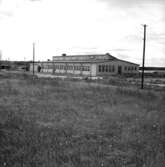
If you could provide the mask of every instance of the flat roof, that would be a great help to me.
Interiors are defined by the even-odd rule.
[[[108,53],[104,54],[97,54],[81,55],[68,55],[64,54],[61,56],[53,56],[53,62],[56,63],[104,63],[112,61],[120,61],[134,65],[139,66],[138,64],[131,62],[119,59],[115,57]]]
[[[56,61],[58,62],[54,61],[53,63],[98,63],[96,64],[101,63],[106,63],[110,62],[119,61],[127,63],[134,65],[139,66],[139,64],[136,64],[131,62],[118,59],[114,60],[101,60],[87,61]]]
[[[99,60],[97,59],[101,60],[105,60],[116,59],[116,58],[108,53],[106,54],[98,54],[82,55],[65,55],[65,54],[61,56],[53,56],[53,61],[68,61],[72,60],[77,61],[84,60],[82,61],[86,60],[85,61],[89,60],[87,61],[95,60]]]
[[[138,66],[140,65],[132,62],[131,62],[119,59],[113,56],[108,53],[106,54],[97,54],[93,55],[95,54],[89,55],[76,55],[60,56],[53,56],[53,59],[52,61],[34,62],[36,63],[34,64],[51,63],[91,63],[89,64],[94,63],[104,63],[116,61],[119,61],[127,63]],[[102,60],[101,58],[96,59],[98,58],[91,58],[92,56],[95,57],[101,57],[103,56]],[[77,59],[70,59],[68,58],[73,58],[73,57]],[[54,59],[55,58],[60,58],[56,60],[54,60]],[[88,59],[81,59],[82,57]]]
[[[107,54],[92,54],[80,55],[82,54],[78,55],[68,55],[66,54],[58,56],[52,56],[56,58],[63,57],[88,57],[95,56],[93,57],[102,56],[110,56],[114,58],[116,58],[109,53],[105,53]]]

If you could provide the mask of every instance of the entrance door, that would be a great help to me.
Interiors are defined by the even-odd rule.
[[[120,66],[118,66],[118,74],[120,74],[121,76],[122,72],[122,67]]]
[[[37,68],[38,72],[41,72],[41,67],[40,64]]]

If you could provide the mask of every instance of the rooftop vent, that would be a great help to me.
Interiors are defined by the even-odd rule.
[[[64,53],[61,55],[64,57],[67,55]]]
[[[109,53],[104,54],[110,56],[110,53]]]

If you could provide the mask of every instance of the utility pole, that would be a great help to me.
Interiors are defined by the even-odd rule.
[[[35,61],[35,43],[33,43],[33,77],[35,73],[34,65]]]
[[[0,72],[1,70],[1,64],[2,56],[2,52],[0,50]]]
[[[143,25],[144,29],[144,33],[143,44],[143,57],[142,68],[142,72],[141,85],[141,89],[145,88],[144,87],[144,73],[145,59],[145,55],[146,41],[146,29],[147,25],[145,24]]]

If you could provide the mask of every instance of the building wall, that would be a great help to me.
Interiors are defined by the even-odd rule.
[[[90,68],[91,68],[89,63],[54,63],[54,74],[57,74],[55,73],[60,74],[60,73],[63,74],[70,74],[81,75],[85,75],[89,76],[91,72],[90,73]]]
[[[93,63],[92,65],[91,63],[91,76],[96,76],[97,74],[97,65]]]
[[[41,63],[34,63],[34,71],[37,72],[38,70],[38,66],[40,65],[41,67]],[[30,71],[33,72],[33,63],[31,63],[30,66]]]
[[[53,62],[36,62],[38,63],[34,63],[34,70],[35,72],[39,72],[38,69],[39,65],[41,67],[40,72],[47,73],[53,73]],[[33,63],[31,63],[30,66],[30,70],[32,73],[33,69]]]
[[[139,72],[139,66],[134,64],[122,61],[118,61],[120,60],[116,61],[112,61],[104,63],[98,63],[96,69],[96,75],[102,76],[100,75],[109,75],[124,74],[135,74]]]
[[[46,73],[54,74],[53,73],[53,69],[42,69],[41,72]]]
[[[39,72],[48,73],[53,73],[53,67],[54,69],[53,65],[54,67],[53,62],[42,62],[41,65],[41,71]]]
[[[114,75],[119,74],[120,71],[122,75],[123,74],[135,74],[139,72],[139,66],[135,64],[123,61],[117,60],[113,60],[113,61],[98,63],[80,62],[82,63],[74,62],[51,62],[53,61],[47,62],[42,62],[35,63],[34,68],[35,68],[35,72],[38,72],[38,66],[42,67],[40,72],[46,73],[57,74],[72,74],[76,75],[93,76],[97,76]],[[31,62],[30,67],[30,71],[33,71],[33,65]]]

